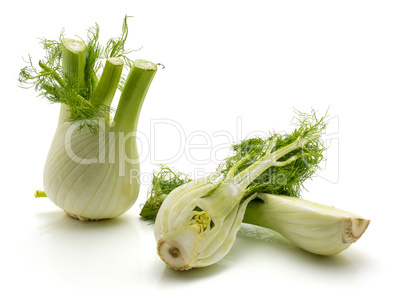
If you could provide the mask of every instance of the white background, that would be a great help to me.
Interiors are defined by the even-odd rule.
[[[402,7],[400,1],[141,1],[55,1],[11,1],[1,11],[1,81],[3,119],[1,133],[1,240],[0,271],[2,275],[0,293],[2,299],[14,299],[23,297],[46,299],[111,299],[129,299],[158,296],[177,299],[209,298],[241,296],[275,299],[327,299],[393,295],[393,300],[400,295],[401,248],[400,243],[401,178],[400,105],[402,93]],[[219,138],[216,133],[226,131],[237,141],[256,131],[289,130],[294,108],[305,112],[313,108],[323,114],[328,107],[332,119],[326,139],[332,141],[327,164],[316,179],[307,183],[303,198],[345,209],[371,219],[369,228],[359,241],[341,254],[333,257],[318,257],[299,250],[271,232],[261,230],[255,238],[255,228],[243,227],[230,253],[215,266],[184,272],[176,272],[166,268],[156,253],[152,224],[139,219],[140,204],[145,203],[149,179],[157,162],[172,158],[184,142],[186,147],[170,165],[185,172],[200,168],[210,172],[217,166],[216,159],[210,160],[211,148],[227,141]],[[57,124],[59,107],[36,97],[34,90],[24,90],[17,87],[17,75],[28,52],[38,61],[42,54],[37,37],[57,39],[63,27],[67,36],[85,36],[85,30],[98,22],[103,40],[119,34],[124,14],[132,15],[128,44],[131,49],[143,48],[133,54],[133,58],[143,58],[167,66],[158,71],[143,107],[138,128],[149,140],[142,153],[144,181],[136,204],[124,215],[114,220],[92,223],[82,223],[68,217],[48,199],[34,199],[33,192],[42,186],[43,165]],[[190,144],[205,144],[206,140],[199,136],[189,141],[193,132],[212,137],[205,149],[189,151]],[[184,135],[168,124],[159,123],[162,118],[181,125]],[[193,159],[206,159],[203,165]]]

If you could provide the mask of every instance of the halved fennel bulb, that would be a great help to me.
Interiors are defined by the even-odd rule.
[[[271,167],[282,168],[296,162],[303,164],[300,160],[304,158],[306,149],[312,149],[306,154],[310,157],[314,155],[313,150],[317,150],[317,141],[320,137],[321,128],[320,123],[303,123],[295,133],[288,135],[283,144],[279,144],[279,137],[268,139],[263,146],[256,149],[253,153],[259,152],[259,157],[245,156],[231,166],[227,173],[223,176],[220,171],[210,177],[192,181],[173,190],[163,201],[156,218],[154,230],[159,256],[167,265],[176,270],[186,270],[197,267],[204,267],[216,263],[226,255],[232,247],[241,225],[248,203],[256,197],[256,192],[245,198],[248,191],[255,189],[252,183]]]

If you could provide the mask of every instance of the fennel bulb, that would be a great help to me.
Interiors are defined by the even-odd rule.
[[[326,125],[323,119],[317,119],[315,115],[309,116],[301,114],[298,127],[292,134],[282,135],[276,134],[265,140],[251,140],[241,145],[240,149],[236,155],[226,160],[226,169],[220,170],[215,174],[205,178],[188,182],[171,191],[163,201],[155,220],[154,234],[157,241],[157,250],[160,257],[167,265],[176,270],[186,270],[196,267],[204,267],[215,263],[226,255],[234,243],[236,234],[240,227],[248,204],[257,197],[257,192],[263,190],[271,183],[264,181],[270,168],[279,169],[278,174],[282,174],[292,182],[299,184],[317,168],[317,163],[321,160],[323,148],[319,137]],[[297,190],[297,185],[289,187]]]
[[[67,39],[62,36],[59,41],[41,40],[46,53],[45,60],[39,62],[40,70],[35,69],[30,58],[29,65],[20,71],[20,82],[23,87],[33,87],[51,102],[61,103],[59,120],[45,165],[43,178],[45,194],[57,205],[73,217],[83,220],[98,220],[116,217],[127,211],[136,201],[140,189],[139,174],[139,163],[136,142],[136,130],[141,107],[158,66],[148,61],[142,60],[131,61],[126,55],[130,52],[124,48],[127,37],[127,17],[124,18],[122,37],[109,40],[104,48],[98,44],[99,27],[90,28],[86,45],[82,40]],[[110,114],[110,106],[119,86],[122,90],[114,118]],[[125,66],[129,71],[127,77],[122,79],[122,72]],[[98,76],[103,60],[105,61],[102,75]]]
[[[257,193],[254,199],[251,200],[247,206],[242,222],[271,229],[281,234],[291,242],[297,246],[311,253],[322,255],[333,255],[341,252],[346,249],[360,238],[370,224],[370,220],[364,218],[358,215],[330,206],[320,204],[294,197],[264,193]],[[185,174],[173,171],[166,166],[162,166],[159,172],[155,172],[150,192],[150,196],[142,208],[140,215],[146,219],[151,219],[156,217],[163,202],[169,194],[177,188],[191,181]]]

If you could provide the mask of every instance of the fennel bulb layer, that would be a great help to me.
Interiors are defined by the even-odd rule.
[[[257,200],[250,202],[244,216],[243,222],[265,227],[276,231],[293,243],[303,249],[312,253],[323,255],[333,255],[342,252],[359,239],[365,231],[371,221],[358,215],[336,208],[293,197],[265,194],[256,194]]]

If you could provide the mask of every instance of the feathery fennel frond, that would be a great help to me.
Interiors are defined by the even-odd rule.
[[[122,59],[127,67],[130,68],[133,62],[127,55],[134,51],[133,50],[127,49],[125,48],[125,44],[128,37],[128,28],[127,19],[130,17],[126,15],[123,22],[122,29],[122,33],[120,37],[114,38],[109,39],[107,43],[104,51],[105,57],[118,57]]]
[[[174,171],[166,165],[160,165],[160,169],[154,172],[152,183],[148,192],[149,198],[143,206],[140,215],[144,218],[150,218],[155,217],[166,196],[176,188],[182,185],[191,181],[191,179],[186,174]]]
[[[304,146],[296,149],[282,157],[275,165],[265,171],[250,184],[246,190],[245,198],[246,198],[257,192],[291,196],[296,197],[300,197],[301,191],[304,187],[303,183],[308,179],[313,177],[319,167],[320,162],[324,159],[323,153],[325,149],[322,139],[317,138],[312,140]],[[246,155],[250,155],[251,159],[245,162],[235,173],[238,173],[245,169],[266,154],[267,150],[266,147],[271,143],[273,152],[301,139],[312,137],[316,135],[320,135],[324,132],[326,125],[326,115],[318,119],[316,112],[314,110],[309,114],[296,111],[296,115],[292,124],[296,127],[293,132],[286,134],[280,134],[274,133],[268,138],[264,140],[260,139],[254,139],[237,144],[233,148],[236,154],[226,160],[226,170],[231,168],[233,164]]]

